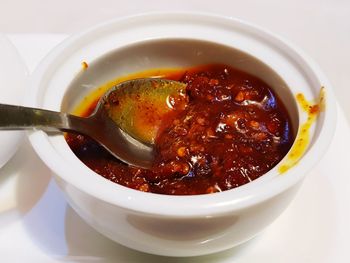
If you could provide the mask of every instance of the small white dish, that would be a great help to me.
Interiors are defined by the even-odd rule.
[[[5,35],[0,34],[0,103],[9,104],[14,104],[19,105],[23,98],[24,89],[27,79],[27,70],[20,56],[15,48]],[[16,151],[23,136],[23,132],[17,131],[0,131],[0,168],[11,158]]]
[[[239,244],[253,237],[276,219],[293,199],[305,176],[327,150],[335,130],[336,116],[336,104],[332,93],[331,86],[318,68],[307,56],[276,36],[264,30],[235,19],[192,13],[172,13],[136,16],[105,23],[66,40],[44,59],[33,75],[30,93],[27,99],[28,105],[56,110],[70,109],[77,100],[82,99],[83,93],[117,76],[149,68],[160,67],[186,66],[193,63],[218,62],[231,64],[227,60],[237,61],[237,49],[265,62],[265,67],[258,69],[272,69],[281,77],[292,94],[301,92],[309,99],[318,97],[321,85],[326,87],[326,110],[317,121],[311,134],[311,142],[306,153],[299,162],[282,176],[277,172],[277,167],[255,181],[232,190],[210,195],[186,196],[170,196],[145,193],[124,187],[106,180],[86,167],[72,152],[62,136],[50,136],[40,131],[32,132],[29,137],[32,144],[42,160],[54,171],[55,178],[65,195],[69,203],[82,218],[104,235],[128,247],[149,253],[172,256],[190,256],[207,254],[220,251]],[[95,66],[99,65],[99,73],[92,78],[81,78],[81,61],[86,61],[91,64],[85,73],[93,74]],[[214,43],[218,46],[226,46],[231,48],[230,53],[219,55],[221,48],[205,49],[205,42]],[[172,48],[166,43],[170,38],[178,44]],[[253,72],[270,84],[272,80],[259,75],[262,71]],[[305,119],[302,112],[298,109],[298,121]],[[281,96],[289,99],[285,90]],[[147,49],[148,44],[157,48]],[[245,56],[242,66],[248,61]],[[169,51],[163,53],[165,46]]]

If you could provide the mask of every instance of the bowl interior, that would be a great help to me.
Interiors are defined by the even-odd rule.
[[[89,92],[106,83],[119,77],[138,72],[151,69],[166,68],[183,68],[206,64],[216,63],[225,64],[249,73],[258,77],[268,84],[271,87],[284,103],[291,117],[294,134],[296,134],[299,122],[297,106],[293,94],[285,82],[275,71],[258,59],[246,53],[235,48],[207,41],[184,39],[160,39],[154,40],[143,41],[110,51],[94,61],[90,61],[87,70],[80,71],[70,84],[65,94],[62,104],[61,111],[70,112]]]

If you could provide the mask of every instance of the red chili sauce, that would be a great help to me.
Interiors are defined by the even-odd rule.
[[[116,183],[132,188],[147,192],[175,195],[192,195],[219,192],[240,186],[260,177],[276,165],[286,154],[291,147],[294,137],[291,127],[291,122],[284,105],[268,85],[256,77],[226,65],[213,64],[187,69],[176,73],[170,72],[165,78],[174,79],[187,83],[187,90],[189,101],[185,109],[172,111],[162,122],[155,141],[156,151],[156,159],[153,169],[149,170],[141,169],[125,165],[112,156],[96,142],[83,135],[67,134],[66,140],[73,151],[83,163],[100,175]],[[91,105],[84,115],[88,115],[96,105]]]

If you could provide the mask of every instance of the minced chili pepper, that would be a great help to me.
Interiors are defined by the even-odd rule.
[[[164,77],[187,83],[187,92],[189,100],[185,108],[176,109],[167,115],[162,122],[155,141],[155,145],[157,154],[153,169],[147,170],[133,167],[123,164],[112,156],[98,144],[86,136],[69,134],[65,138],[75,154],[89,167],[97,173],[114,182],[125,186],[143,191],[163,194],[180,195],[190,195],[212,193],[231,189],[247,183],[263,175],[277,164],[286,154],[291,147],[294,137],[292,130],[290,118],[282,102],[268,85],[256,77],[226,65],[211,64],[182,70],[181,74],[172,72]]]

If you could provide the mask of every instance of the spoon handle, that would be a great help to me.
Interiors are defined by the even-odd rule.
[[[114,121],[101,111],[89,117],[85,118],[58,112],[27,107],[3,104],[0,104],[0,130],[20,130],[37,128],[47,132],[68,131],[73,131],[87,135],[94,139],[98,142],[115,156],[124,162],[133,164],[137,166],[147,168],[151,167],[153,161],[153,157],[151,149],[145,150],[140,150],[140,148],[126,138]]]
[[[45,131],[62,131],[71,130],[69,119],[68,115],[63,113],[52,111],[14,105],[0,104],[0,130],[19,130],[37,128],[41,129]]]

